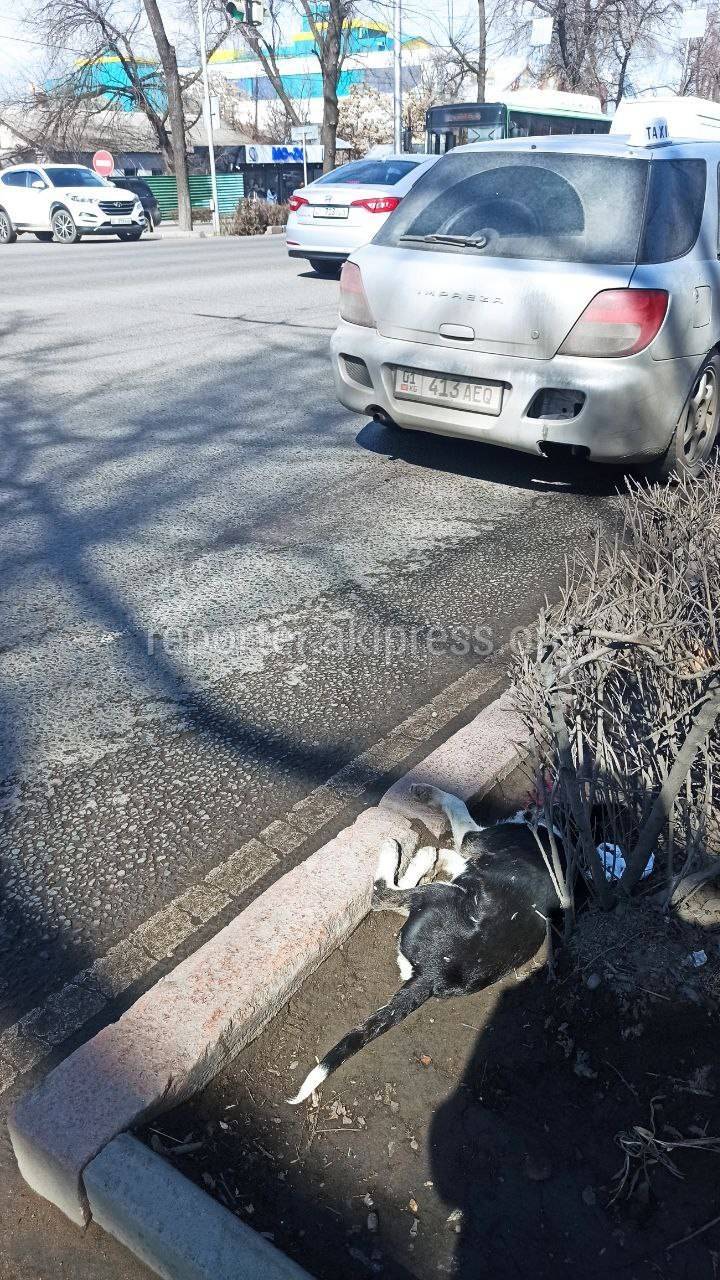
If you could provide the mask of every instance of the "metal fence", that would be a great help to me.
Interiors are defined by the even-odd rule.
[[[239,201],[244,195],[244,179],[242,174],[217,174],[219,211],[220,215],[228,215],[233,213]],[[153,176],[142,177],[156,196],[163,217],[167,217],[177,209],[177,183],[174,175]],[[206,208],[210,207],[212,197],[210,175],[191,175],[189,181],[192,208]]]

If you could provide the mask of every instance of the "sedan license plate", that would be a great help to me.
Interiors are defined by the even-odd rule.
[[[313,209],[313,218],[347,219],[349,211],[348,206],[315,206]]]
[[[417,371],[398,368],[395,372],[395,397],[430,403],[442,403],[454,408],[476,413],[498,416],[502,407],[503,387],[499,384],[492,384],[464,378],[454,378],[443,375],[425,374]]]

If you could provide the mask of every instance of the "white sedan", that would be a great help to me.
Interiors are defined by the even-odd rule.
[[[415,183],[440,157],[421,154],[399,154],[349,162],[295,192],[289,201],[290,213],[287,226],[287,244],[290,257],[308,259],[312,268],[320,275],[335,275],[341,263],[357,248],[369,242]]]

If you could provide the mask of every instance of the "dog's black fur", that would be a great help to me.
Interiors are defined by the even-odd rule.
[[[478,992],[530,960],[548,936],[551,918],[560,910],[558,895],[537,842],[540,838],[549,856],[548,834],[542,827],[535,833],[528,824],[514,821],[479,830],[467,813],[467,830],[456,849],[458,869],[465,859],[467,864],[452,880],[403,889],[392,884],[379,872],[374,884],[372,906],[374,910],[398,910],[408,915],[399,937],[399,962],[409,976],[389,1002],[343,1038],[309,1075],[293,1103],[301,1102],[341,1063],[424,1004],[430,997],[443,998]],[[416,795],[428,800],[433,789],[416,788]],[[468,812],[461,802],[447,796],[460,811]]]

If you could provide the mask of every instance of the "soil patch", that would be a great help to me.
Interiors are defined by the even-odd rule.
[[[720,1255],[720,1141],[720,1072],[717,1066],[720,977],[717,899],[700,894],[695,910],[668,920],[647,906],[622,916],[586,912],[552,982],[535,964],[476,996],[429,1004],[347,1063],[325,1084],[319,1096],[297,1109],[286,1105],[315,1059],[391,995],[398,985],[394,940],[401,922],[395,915],[371,915],[319,969],[261,1036],[197,1097],[152,1124],[141,1136],[198,1184],[322,1280],[365,1280],[374,1273],[395,1280],[453,1275],[463,1280],[555,1280],[559,1277],[717,1280]],[[516,808],[528,781],[518,776],[484,803],[481,820],[493,820]],[[689,959],[691,951],[706,953],[700,968]]]

